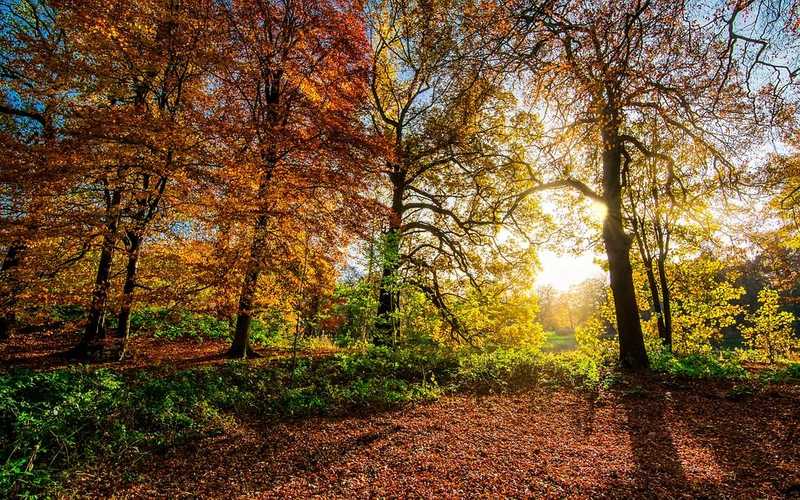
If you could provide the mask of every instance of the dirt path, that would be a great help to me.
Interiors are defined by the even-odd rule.
[[[754,396],[737,397],[728,388],[684,386],[646,381],[644,387],[631,382],[594,399],[572,392],[479,397],[471,396],[448,397],[438,402],[371,416],[339,419],[314,418],[298,422],[258,426],[238,426],[232,433],[202,440],[158,457],[149,457],[125,475],[102,468],[76,477],[68,494],[128,497],[296,498],[391,497],[632,497],[781,498],[800,488],[800,392],[797,387],[776,388]]]

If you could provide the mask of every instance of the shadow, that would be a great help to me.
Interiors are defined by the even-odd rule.
[[[16,332],[10,338],[0,343],[0,370],[6,370],[18,368],[38,370],[55,368],[68,365],[70,361],[64,354],[78,342],[80,336],[68,333],[40,332],[24,334]]]
[[[192,441],[171,449],[158,458],[159,470],[167,469],[171,478],[182,478],[177,485],[160,485],[159,495],[170,497],[181,496],[181,492],[168,489],[193,484],[198,487],[191,497],[219,497],[223,491],[227,497],[240,496],[249,497],[263,491],[292,491],[294,481],[299,477],[307,478],[322,477],[331,478],[325,481],[334,489],[337,478],[336,467],[347,462],[352,455],[363,456],[371,454],[370,450],[391,436],[405,430],[402,426],[392,424],[390,419],[382,419],[382,424],[364,421],[363,429],[352,432],[328,433],[324,429],[339,425],[349,419],[315,417],[310,419],[314,427],[323,429],[322,433],[304,427],[297,429],[293,422],[255,422],[250,425],[239,423],[237,432]],[[134,478],[127,486],[137,487],[136,482],[160,473],[151,462],[143,461],[127,473]],[[115,494],[126,487],[118,483],[111,487]],[[109,475],[108,482],[113,483],[120,480]],[[91,489],[97,493],[97,485]]]
[[[24,334],[17,333],[7,340],[0,343],[0,372],[14,369],[49,370],[78,365],[89,366],[96,368],[105,367],[122,371],[157,367],[178,370],[201,366],[224,363],[227,359],[225,353],[228,346],[227,341],[211,340],[197,341],[197,339],[185,338],[171,340],[155,338],[151,336],[134,336],[129,340],[127,354],[123,360],[119,360],[121,352],[121,340],[111,335],[100,341],[88,355],[76,357],[73,350],[80,340],[80,332],[42,332]]]
[[[800,421],[800,390],[781,390],[772,395],[756,390],[741,397],[732,382],[716,381],[666,381],[651,377],[628,380],[620,395],[636,471],[632,482],[617,481],[608,491],[638,497],[686,497],[697,498],[720,497],[756,498],[771,497],[790,497],[800,490],[800,441],[796,438]]]
[[[315,472],[334,464],[342,462],[348,455],[359,451],[403,430],[399,425],[391,425],[375,431],[368,431],[356,436],[345,438],[338,437],[321,446],[299,448],[297,455],[288,465],[287,476],[291,476],[295,472]]]
[[[181,370],[199,366],[218,364],[229,359],[224,351],[204,355],[177,360],[169,363],[173,367],[177,370]]]
[[[738,388],[730,383],[720,383],[716,390],[710,391],[696,388],[681,395],[682,401],[676,408],[676,418],[681,420],[695,440],[710,451],[724,476],[721,486],[743,497],[781,496],[791,498],[800,493],[800,390],[788,388],[778,389]]]
[[[626,421],[625,425],[630,441],[631,451],[635,474],[632,494],[639,496],[673,497],[684,495],[694,490],[688,481],[678,451],[670,424],[671,420],[667,415],[671,404],[669,393],[657,387],[650,386],[645,388],[637,384],[635,380],[620,395]]]

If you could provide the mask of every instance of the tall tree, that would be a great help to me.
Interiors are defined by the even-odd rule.
[[[644,268],[651,307],[655,316],[659,336],[667,349],[672,348],[672,309],[670,283],[667,270],[675,246],[680,245],[700,251],[702,241],[711,242],[717,227],[709,223],[710,213],[709,206],[716,201],[723,203],[725,190],[737,187],[713,174],[711,163],[703,147],[695,147],[691,140],[677,133],[663,137],[655,123],[641,134],[642,144],[649,154],[645,155],[634,151],[624,178],[626,195],[623,209],[629,229],[635,243],[639,259]],[[670,174],[679,180],[669,182]]]
[[[639,317],[630,256],[632,240],[625,227],[623,206],[626,177],[633,154],[657,157],[642,141],[636,123],[655,123],[667,136],[681,136],[702,148],[715,159],[716,175],[729,178],[738,171],[729,158],[736,157],[734,138],[751,120],[741,67],[720,65],[719,36],[698,21],[690,2],[654,2],[647,0],[612,0],[593,2],[563,0],[536,7],[534,12],[529,6],[511,14],[526,28],[522,34],[533,41],[519,46],[512,54],[526,61],[532,98],[539,103],[544,122],[551,125],[541,146],[534,190],[563,187],[572,188],[605,205],[608,211],[601,231],[608,261],[619,339],[621,366],[637,370],[648,366]],[[667,170],[666,184],[681,182],[667,160],[659,167]]]
[[[68,68],[66,79],[79,97],[70,108],[70,127],[64,133],[82,147],[83,155],[66,160],[83,162],[84,166],[79,188],[98,197],[95,214],[87,213],[86,218],[94,219],[100,241],[98,263],[83,336],[73,352],[82,357],[100,346],[95,342],[104,336],[114,259],[121,241],[125,243],[128,260],[120,315],[119,333],[125,337],[136,278],[136,264],[146,228],[156,213],[169,178],[186,155],[188,122],[197,122],[201,114],[186,117],[195,111],[185,96],[196,93],[200,82],[197,61],[207,56],[207,17],[213,2],[197,1],[153,0],[135,3],[79,2],[68,0],[53,0],[56,25],[62,30],[64,43],[71,50],[47,62],[53,68]]]
[[[0,6],[0,17],[3,27],[0,32],[0,139],[4,152],[3,164],[0,170],[0,198],[2,202],[0,214],[0,246],[3,250],[0,281],[3,298],[0,302],[0,338],[7,338],[16,320],[17,297],[27,286],[20,272],[20,267],[32,241],[50,231],[44,221],[52,216],[55,196],[65,189],[65,184],[59,181],[69,177],[71,170],[64,167],[58,174],[52,170],[52,158],[61,145],[58,130],[63,126],[65,105],[70,99],[64,95],[65,89],[63,83],[64,68],[52,68],[45,62],[59,57],[66,49],[61,41],[63,32],[56,25],[55,12],[47,3],[35,0],[9,2]]]
[[[462,289],[480,287],[481,252],[494,247],[503,226],[525,235],[532,212],[520,209],[512,216],[515,200],[510,194],[521,178],[520,150],[515,147],[515,133],[530,132],[529,115],[515,112],[515,97],[504,86],[504,74],[494,53],[498,43],[486,43],[478,35],[489,20],[481,17],[479,4],[468,1],[440,1],[392,0],[368,2],[367,11],[372,48],[371,87],[372,124],[391,146],[391,153],[380,170],[388,183],[387,204],[391,208],[383,236],[383,267],[379,297],[377,342],[390,343],[396,332],[395,316],[399,305],[400,287],[410,285],[424,292],[458,336],[466,333],[448,307],[447,296],[456,290],[443,290],[442,282],[459,283]]]
[[[234,338],[229,354],[235,358],[255,355],[249,343],[250,325],[255,311],[259,279],[270,257],[271,240],[285,221],[295,216],[312,220],[315,213],[330,212],[334,206],[339,210],[340,224],[358,224],[359,192],[365,185],[369,160],[365,154],[371,144],[358,117],[366,89],[366,47],[365,31],[358,3],[329,1],[255,0],[220,4],[227,41],[218,47],[228,59],[216,71],[215,83],[219,102],[217,115],[226,125],[237,124],[224,132],[225,151],[230,155],[225,172],[228,194],[238,194],[240,207],[228,207],[228,215],[249,226],[249,256],[243,268]]]

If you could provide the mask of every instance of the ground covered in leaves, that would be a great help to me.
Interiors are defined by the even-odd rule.
[[[135,368],[165,364],[169,364],[181,368],[209,364],[222,363],[229,342],[205,340],[201,342],[196,339],[186,338],[174,340],[161,339],[150,336],[138,336],[131,339],[129,348],[130,354],[121,364],[117,359],[98,359],[93,364],[99,367],[104,366],[119,368]],[[71,334],[63,332],[42,332],[34,335],[14,335],[9,339],[0,343],[0,367],[5,369],[14,368],[51,369],[68,366],[74,362],[65,355],[71,348],[78,344],[80,337],[78,333]]]
[[[168,366],[178,370],[201,366],[223,364],[228,360],[226,353],[230,345],[230,340],[215,340],[195,338],[167,339],[145,335],[132,337],[129,342],[128,353],[123,361],[119,361],[115,353],[101,353],[95,359],[81,360],[97,368],[130,369]],[[16,335],[0,343],[0,371],[15,368],[28,368],[36,370],[63,368],[74,364],[75,360],[69,358],[66,353],[79,342],[80,333],[42,332],[31,335]],[[290,349],[259,347],[259,353],[268,356],[284,356],[290,354]],[[320,357],[331,353],[328,350],[317,350],[310,354]],[[115,339],[107,339],[109,344]]]
[[[391,411],[366,410],[336,417],[308,417],[292,420],[229,412],[218,432],[189,435],[160,449],[132,449],[116,456],[78,462],[64,474],[54,493],[66,497],[169,498],[192,497],[227,498],[460,497],[632,497],[779,498],[800,496],[800,385],[682,379],[663,375],[621,377],[593,388],[552,389],[534,387],[510,394],[452,394],[430,403],[412,403]],[[121,363],[101,360],[94,365],[134,373],[159,366],[179,369],[216,365],[224,371],[225,341],[166,340],[143,337],[134,339],[133,357]],[[0,366],[55,369],[70,363],[60,355],[76,341],[69,335],[45,335],[16,337],[0,347]],[[286,353],[265,351],[268,356],[285,357]]]
[[[255,498],[358,497],[467,497],[478,496],[595,497],[721,497],[754,498],[792,496],[800,490],[800,392],[796,386],[772,387],[753,393],[728,384],[631,379],[593,395],[575,391],[536,391],[507,395],[464,395],[384,413],[338,418],[316,418],[273,424],[237,421],[227,432],[190,443],[124,467],[119,464],[101,464],[75,475],[64,491],[68,495],[136,497],[238,497]]]

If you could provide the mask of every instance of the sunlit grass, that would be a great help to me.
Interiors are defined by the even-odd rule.
[[[573,350],[577,348],[577,345],[574,333],[570,332],[568,333],[546,332],[545,342],[543,348],[544,351],[549,352],[561,352]]]

